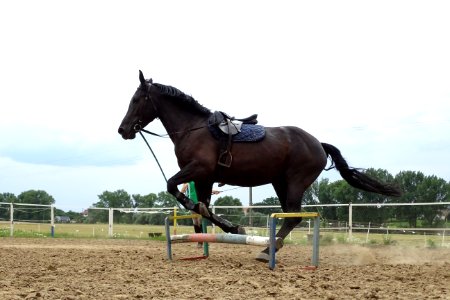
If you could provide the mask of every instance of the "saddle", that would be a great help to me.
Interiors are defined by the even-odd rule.
[[[233,139],[233,137],[239,134],[245,125],[256,125],[258,121],[257,120],[257,114],[254,114],[246,118],[238,118],[232,117],[225,113],[220,111],[215,111],[211,116],[208,121],[208,126],[211,132],[219,141],[219,152],[218,165],[226,167],[230,167],[232,160],[231,148]]]

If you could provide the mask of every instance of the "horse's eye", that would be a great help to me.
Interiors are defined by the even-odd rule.
[[[149,97],[147,96],[144,98],[146,102],[147,100],[148,102]]]

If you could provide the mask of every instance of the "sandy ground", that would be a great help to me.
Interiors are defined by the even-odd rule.
[[[220,299],[450,299],[450,249],[402,248],[395,246],[364,247],[347,245],[327,246],[320,247],[320,267],[316,270],[305,270],[304,266],[310,265],[311,247],[286,245],[277,256],[278,264],[274,271],[269,270],[267,265],[254,260],[261,247],[223,244],[210,244],[210,258],[196,261],[184,261],[177,258],[202,254],[195,244],[178,244],[173,247],[175,261],[168,261],[164,242],[127,240],[43,239],[0,238],[0,299]]]

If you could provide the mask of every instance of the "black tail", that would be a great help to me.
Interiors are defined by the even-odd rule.
[[[326,154],[330,156],[336,168],[339,172],[343,179],[347,181],[350,185],[356,188],[366,191],[384,195],[389,196],[401,196],[401,192],[400,189],[392,185],[383,183],[361,172],[354,168],[349,167],[347,163],[341,154],[339,150],[335,146],[325,143],[321,143],[326,153]]]

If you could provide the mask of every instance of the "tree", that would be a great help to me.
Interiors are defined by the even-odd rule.
[[[330,185],[332,197],[334,202],[340,204],[349,204],[357,201],[358,197],[360,196],[359,191],[352,187],[346,182],[342,180],[339,180],[334,182]],[[348,220],[349,216],[349,212],[348,207],[344,206],[340,206],[336,208],[337,221],[344,221]]]
[[[333,196],[333,189],[334,183],[329,184],[329,179],[323,177],[318,184],[317,196],[320,204],[336,204],[338,203]],[[318,210],[322,218],[326,220],[338,220],[337,211],[337,207],[333,206],[329,206],[327,207],[319,207]]]
[[[395,180],[399,185],[403,192],[402,196],[396,199],[394,197],[393,201],[397,201],[399,203],[411,203],[420,202],[419,196],[417,192],[418,186],[424,181],[425,177],[422,172],[406,171],[402,171],[395,176]],[[417,227],[417,220],[420,214],[420,208],[416,206],[401,206],[396,210],[397,214],[396,216],[397,220],[402,218],[407,220],[410,227],[414,228]]]
[[[31,190],[20,193],[17,197],[17,203],[32,204],[49,205],[53,205],[55,202],[54,198],[46,192],[41,190]],[[14,216],[15,219],[32,220],[46,222],[51,219],[51,212],[49,208],[39,208],[27,207],[23,207],[19,209],[15,209]]]
[[[129,208],[133,207],[133,203],[131,198],[129,194],[125,191],[122,189],[114,192],[105,191],[100,195],[98,195],[100,201],[96,203],[93,205],[94,207],[105,208]]]
[[[239,223],[241,218],[244,214],[244,213],[242,209],[232,208],[223,208],[217,209],[216,207],[216,214],[220,214],[225,216],[225,219],[229,220],[231,222],[235,223]],[[238,198],[234,198],[230,196],[223,196],[225,197],[220,197],[214,202],[214,206],[243,206],[241,202]]]
[[[100,195],[98,195],[100,201],[94,204],[93,207],[104,208],[132,208],[133,204],[132,200],[130,196],[126,191],[122,190],[118,190],[114,192],[105,191]],[[114,222],[121,223],[131,223],[132,215],[119,212],[114,214]],[[107,222],[108,220],[108,215],[106,211],[102,211],[100,212],[96,212],[93,214],[96,218],[96,221]]]
[[[0,220],[9,220],[10,218],[10,205],[4,204],[2,205],[0,205]],[[1,194],[0,195],[0,202],[9,203],[14,203],[17,201],[17,197],[14,194],[10,193],[3,193]]]
[[[157,195],[153,193],[150,193],[150,194],[143,196],[136,194],[132,195],[132,199],[133,197],[135,207],[142,208],[150,208],[154,207],[155,203],[157,199]]]
[[[70,216],[71,221],[73,221],[77,223],[83,223],[84,219],[82,213],[76,212],[69,210],[66,214],[69,218]]]
[[[46,192],[41,190],[28,190],[30,191],[23,192],[17,197],[18,201],[16,202],[20,203],[35,204],[47,205],[51,205],[55,203],[55,199]]]
[[[395,208],[390,206],[383,207],[382,204],[381,206],[359,207],[353,207],[353,220],[361,222],[374,222],[380,224],[387,222],[393,215]],[[366,191],[358,190],[359,194],[353,203],[376,204],[380,204],[391,202],[391,198],[390,197]],[[376,169],[370,168],[365,171],[366,176],[367,175],[385,182],[390,182],[395,181],[393,177],[387,170],[381,169]]]
[[[318,181],[319,180],[316,180],[307,188],[304,194],[302,199],[302,203],[305,205],[311,205],[318,204],[319,202],[319,197],[320,185]],[[325,180],[328,181],[328,179]],[[324,180],[323,178],[322,181]]]
[[[439,178],[433,175],[434,176],[426,176],[423,180],[417,187],[417,196],[420,200],[420,202],[428,202],[433,203],[444,202],[449,197],[447,183],[444,179]],[[431,206],[422,206],[420,207],[422,211],[424,220],[428,226],[432,226],[437,223],[439,214],[440,208],[439,206],[429,205]]]
[[[175,197],[171,194],[166,191],[161,191],[163,192],[158,193],[156,200],[155,198],[154,206],[157,207],[176,207],[181,208],[181,205]]]
[[[253,206],[280,206],[280,203],[278,197],[271,197],[264,199],[262,202],[254,203]],[[282,209],[280,208],[256,208],[252,210],[255,212],[257,212],[266,215],[266,216],[271,214],[273,213],[282,212]]]

